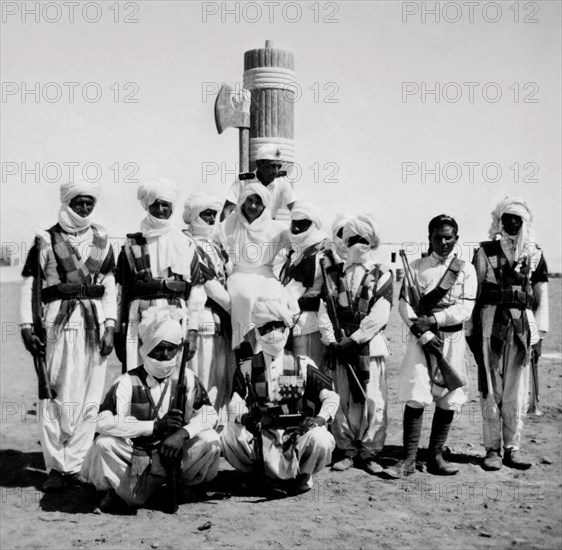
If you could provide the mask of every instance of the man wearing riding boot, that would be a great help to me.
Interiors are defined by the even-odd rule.
[[[309,491],[313,485],[312,476],[322,470],[330,461],[335,444],[334,439],[327,429],[327,425],[333,420],[339,405],[339,397],[332,389],[331,380],[317,368],[312,360],[303,355],[295,355],[285,348],[288,335],[288,328],[293,322],[293,313],[288,306],[288,300],[282,288],[277,296],[260,297],[256,302],[252,311],[252,319],[257,328],[256,352],[251,361],[251,368],[245,372],[239,371],[235,380],[236,390],[229,407],[237,411],[236,419],[229,422],[221,434],[221,443],[224,456],[236,470],[252,475],[250,481],[262,478],[262,482],[269,481],[264,489],[271,489],[275,486],[278,491],[294,494]]]
[[[436,406],[431,430],[427,468],[430,473],[437,475],[455,475],[459,470],[443,459],[442,453],[455,412],[459,412],[467,399],[467,379],[466,344],[463,325],[471,316],[477,289],[476,273],[472,265],[459,259],[454,251],[458,238],[458,224],[452,217],[443,214],[431,219],[428,229],[430,245],[428,256],[412,261],[409,276],[404,279],[399,304],[399,312],[409,331],[406,353],[401,365],[399,379],[399,401],[405,404],[403,419],[403,458],[395,465],[384,470],[387,476],[396,479],[415,473],[415,461],[421,433],[424,409],[434,401]],[[445,382],[444,373],[447,369],[458,381],[454,386]],[[419,296],[419,304],[413,304],[415,295]]]
[[[142,365],[120,376],[108,392],[101,406],[96,428],[98,434],[82,465],[82,478],[104,494],[100,507],[103,512],[124,513],[141,507],[167,480],[164,464],[169,459],[182,456],[178,482],[180,499],[196,487],[213,479],[218,473],[220,453],[219,437],[215,430],[217,415],[200,381],[190,369],[185,369],[185,410],[170,409],[176,386],[184,331],[181,322],[183,313],[172,305],[162,306],[152,306],[143,312],[139,326],[140,350]]]
[[[521,434],[528,406],[529,376],[531,355],[540,345],[542,335],[548,331],[548,271],[541,249],[536,245],[532,223],[532,213],[522,197],[512,196],[502,200],[492,213],[492,223],[489,233],[490,241],[482,242],[474,260],[479,286],[479,294],[473,317],[473,332],[469,341],[479,367],[479,386],[483,420],[483,432],[486,455],[482,466],[487,470],[499,470],[503,464],[518,469],[528,469],[531,465],[520,453]],[[502,439],[505,453],[503,459],[501,455]]]

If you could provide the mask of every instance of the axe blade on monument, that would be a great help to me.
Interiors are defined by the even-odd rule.
[[[219,134],[221,134],[228,128],[233,127],[239,129],[239,172],[244,173],[249,171],[249,150],[250,116],[251,92],[244,88],[235,89],[234,87],[223,84],[218,94],[215,104],[215,120],[217,128]]]

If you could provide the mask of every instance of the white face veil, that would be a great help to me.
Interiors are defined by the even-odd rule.
[[[178,360],[178,355],[169,360],[160,361],[148,356],[161,342],[165,341],[177,345],[181,344],[183,337],[183,329],[180,321],[182,317],[181,311],[177,308],[168,306],[162,307],[152,306],[143,312],[141,323],[139,325],[139,336],[141,343],[139,350],[145,370],[150,374],[156,378],[165,378],[170,375],[177,364]]]
[[[211,238],[215,229],[215,225],[210,225],[200,218],[200,214],[204,211],[210,209],[215,210],[219,214],[222,208],[222,204],[221,200],[218,196],[210,194],[206,192],[197,192],[189,196],[186,201],[184,206],[183,219],[185,223],[189,226],[189,230],[192,236],[197,239],[206,239]]]
[[[348,252],[347,262],[352,263],[358,263],[365,264],[372,260],[373,253],[378,247],[380,243],[380,232],[378,226],[370,214],[361,214],[352,218],[345,224],[343,232],[343,239],[347,246],[348,238],[356,235],[362,237],[367,240],[368,244],[361,243],[357,243],[347,248]]]
[[[313,203],[296,201],[290,214],[291,220],[310,220],[312,223],[308,229],[296,235],[290,232],[290,240],[292,248],[295,251],[297,259],[307,248],[320,242],[328,237],[321,228],[322,224],[320,211]]]

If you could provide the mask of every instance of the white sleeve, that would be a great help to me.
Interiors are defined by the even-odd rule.
[[[290,204],[298,200],[298,198],[290,182],[283,180],[283,199],[284,205]]]
[[[381,297],[376,302],[367,316],[361,322],[359,327],[351,336],[357,343],[362,344],[372,340],[377,333],[387,324],[390,316],[391,305],[389,301]],[[385,284],[392,276],[392,272],[388,270],[379,280],[377,287],[378,288]]]
[[[20,292],[20,322],[29,324],[33,323],[32,298],[33,277],[23,277]]]
[[[320,393],[319,397],[321,401],[321,408],[317,416],[322,417],[327,423],[331,423],[334,419],[340,403],[340,397],[335,391],[331,390],[323,389]]]
[[[242,187],[242,182],[238,179],[233,182],[226,196],[226,200],[231,203],[235,205],[237,204],[240,194]]]
[[[207,299],[207,295],[203,285],[196,285],[192,286],[189,297],[186,304],[187,306],[187,326],[188,330],[199,330],[201,313],[203,310]]]
[[[132,394],[132,389],[131,380],[129,375],[123,375],[117,380],[116,399],[116,410],[117,414],[114,415],[111,411],[104,411],[100,413],[97,422],[96,431],[103,435],[108,435],[116,437],[131,438],[152,435],[154,428],[154,421],[142,421],[130,415],[130,406]]]
[[[548,282],[538,282],[533,287],[533,293],[537,306],[534,312],[536,322],[537,322],[539,330],[543,332],[548,332],[549,328],[549,309],[548,286]]]
[[[100,284],[104,286],[105,291],[101,301],[106,320],[112,320],[114,324],[117,317],[117,299],[115,279],[113,273],[107,273],[101,281]]]
[[[326,345],[336,342],[336,339],[333,326],[328,314],[325,303],[322,299],[320,303],[318,315],[318,323],[321,336],[322,343]]]
[[[444,309],[433,314],[437,322],[438,328],[442,326],[449,326],[461,323],[470,319],[472,312],[474,308],[477,290],[477,277],[475,267],[467,263],[464,268],[461,295],[457,296],[454,304]]]

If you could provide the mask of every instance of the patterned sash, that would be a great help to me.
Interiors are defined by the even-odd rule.
[[[376,264],[372,270],[366,272],[360,284],[354,298],[347,283],[346,274],[342,273],[337,283],[338,293],[338,315],[345,333],[349,336],[359,328],[362,320],[368,315],[374,305],[379,299],[384,298],[392,304],[393,291],[392,276],[378,289],[378,284],[382,271],[380,264]],[[365,391],[370,379],[370,342],[355,346],[350,353],[351,364],[355,370],[358,380]]]
[[[500,359],[505,349],[510,343],[508,337],[510,328],[513,328],[514,340],[517,347],[517,364],[524,367],[530,351],[530,329],[526,313],[524,309],[498,304],[495,312],[490,339],[491,357],[490,357],[492,368],[501,369]],[[514,271],[502,249],[500,240],[480,243],[493,269],[497,284],[497,289],[519,290],[532,296],[532,290],[529,278],[529,267],[524,265],[518,273]]]
[[[84,260],[81,252],[71,244],[68,234],[61,229],[60,225],[56,224],[48,230],[60,280],[64,283],[71,283],[88,285],[97,283],[100,273],[104,274],[114,270],[113,250],[110,246],[107,250],[108,238],[106,233],[101,233],[96,226],[92,225],[93,239],[88,259]],[[62,336],[62,332],[77,306],[81,307],[84,316],[85,332],[85,339],[90,350],[95,351],[99,344],[99,323],[91,298],[80,298],[62,299],[60,308],[54,322],[57,339]]]

